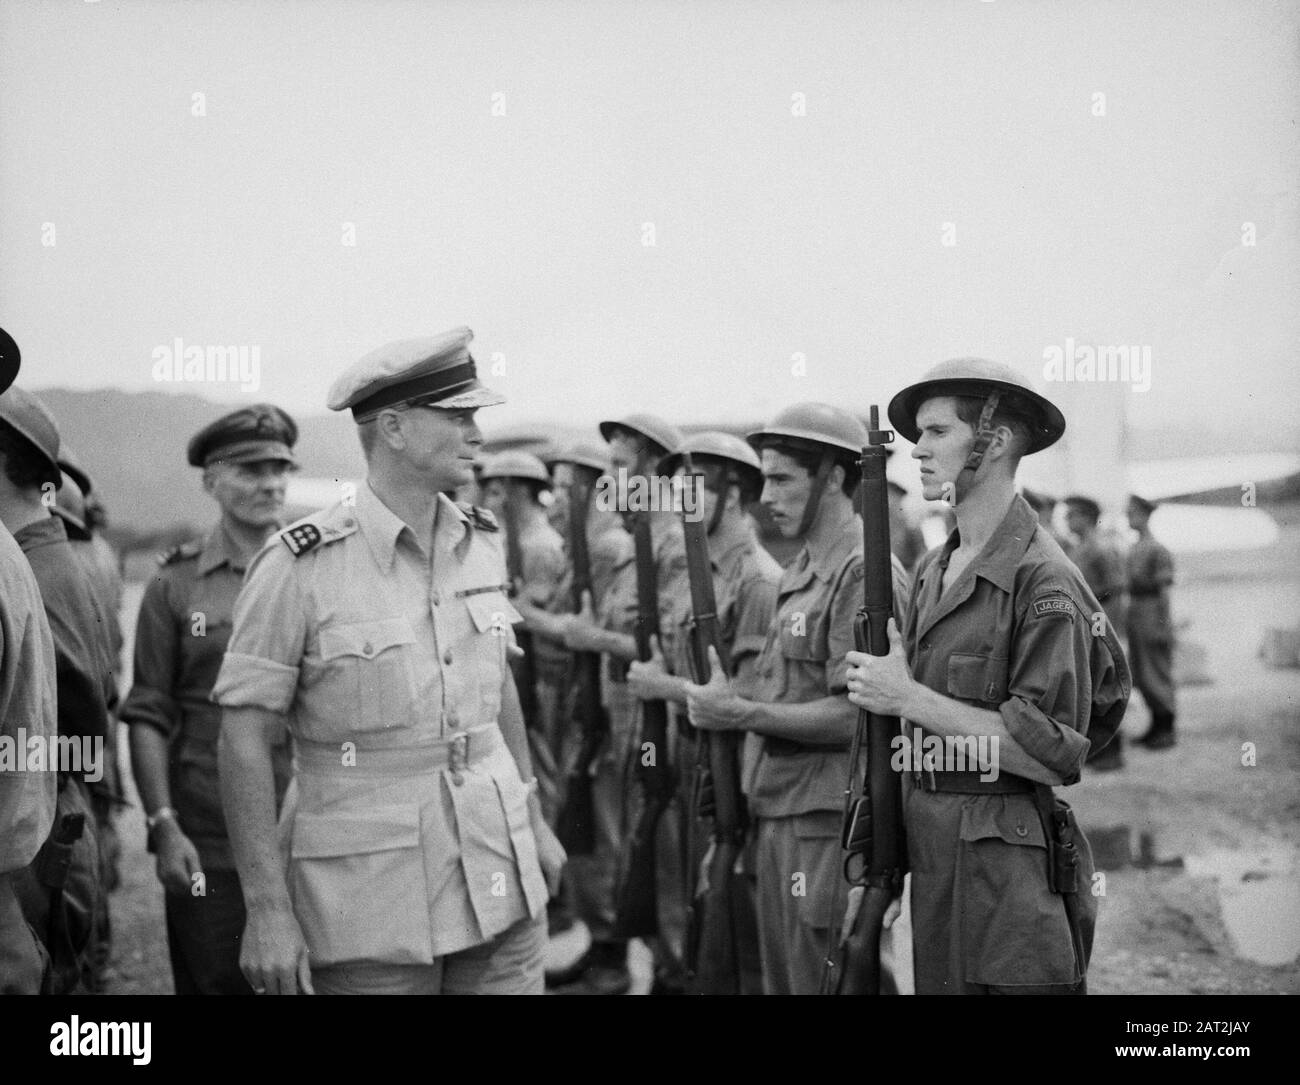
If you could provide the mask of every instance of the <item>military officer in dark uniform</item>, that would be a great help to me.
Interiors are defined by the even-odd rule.
[[[888,656],[849,652],[848,686],[853,704],[903,719],[912,743],[933,748],[932,737],[963,741],[961,756],[944,757],[904,776],[904,802],[910,871],[916,993],[1083,994],[1095,912],[1088,844],[1049,789],[1077,781],[1089,748],[1112,739],[1124,715],[1130,687],[1127,665],[1111,624],[1093,625],[1100,606],[1085,581],[1013,487],[1019,459],[1054,444],[1066,428],[1062,413],[1008,366],[976,359],[944,362],[893,398],[888,413],[895,428],[915,446],[926,499],[954,499],[957,528],[943,546],[927,553],[917,568],[903,632],[891,620]],[[968,768],[969,740],[984,741],[993,773]],[[1061,864],[1071,853],[1078,857],[1072,893]]]
[[[221,711],[209,698],[230,636],[233,610],[247,566],[269,536],[281,526],[287,476],[296,466],[292,450],[298,434],[294,421],[280,408],[263,404],[228,412],[193,436],[186,451],[189,464],[202,470],[202,485],[220,509],[220,519],[204,539],[184,543],[163,555],[142,599],[135,635],[134,683],[120,714],[130,729],[133,770],[147,818],[149,848],[156,856],[156,873],[163,887],[173,981],[177,994],[252,994],[238,966],[239,940],[247,917],[221,806],[216,757]],[[277,803],[289,779],[287,736],[281,735],[274,749]]]

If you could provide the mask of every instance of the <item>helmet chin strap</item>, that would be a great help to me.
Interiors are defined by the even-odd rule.
[[[985,455],[997,432],[991,421],[1000,402],[1001,392],[998,388],[990,391],[983,405],[976,430],[976,437],[965,463],[959,472],[954,485],[957,504],[966,496],[983,461]]]
[[[835,453],[827,447],[823,452],[816,471],[812,477],[812,483],[809,497],[802,516],[799,528],[799,536],[806,536],[816,518],[827,478],[831,469],[834,465]]]

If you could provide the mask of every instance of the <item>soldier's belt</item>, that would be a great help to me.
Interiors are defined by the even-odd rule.
[[[980,772],[936,771],[924,771],[912,774],[915,786],[923,791],[965,794],[1009,794],[1034,792],[1034,783],[1028,779],[1008,774],[1000,774],[992,780],[982,780]]]
[[[850,745],[846,743],[841,745],[812,745],[777,736],[764,736],[764,752],[771,757],[787,757],[799,755],[822,753],[839,753],[846,752],[850,749]]]
[[[386,748],[366,747],[357,742],[354,750],[350,742],[320,743],[295,739],[295,764],[298,771],[313,775],[417,775],[449,769],[456,771],[481,761],[505,743],[498,727],[490,725],[466,731],[450,733],[445,737],[427,744]]]

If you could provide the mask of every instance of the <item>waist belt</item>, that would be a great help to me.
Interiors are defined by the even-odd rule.
[[[981,773],[969,771],[924,771],[912,774],[915,785],[922,791],[965,794],[997,794],[1030,793],[1034,790],[1033,781],[1009,774],[1000,774],[992,780],[981,780]]]
[[[781,737],[773,736],[764,736],[764,750],[769,757],[789,757],[803,754],[826,753],[838,753],[847,752],[850,748],[850,744],[836,745],[812,745]]]
[[[494,724],[467,731],[453,732],[442,738],[426,744],[388,748],[367,747],[358,744],[355,751],[343,749],[344,743],[320,743],[295,739],[294,748],[296,770],[310,775],[347,775],[351,774],[414,775],[450,769],[454,772],[480,761],[505,744],[500,731]]]
[[[1147,598],[1160,596],[1165,589],[1162,587],[1151,587],[1149,588],[1130,588],[1129,593],[1132,598]]]

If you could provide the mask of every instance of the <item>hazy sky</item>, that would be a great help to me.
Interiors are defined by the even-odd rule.
[[[1045,350],[1075,343],[1150,347],[1150,390],[1121,396],[1135,425],[1191,421],[1294,430],[1300,279],[1299,16],[1295,2],[914,0],[904,3],[678,3],[46,2],[0,4],[0,321],[23,347],[25,385],[181,390],[234,402],[263,399],[315,413],[339,370],[384,341],[470,325],[486,378],[512,401],[483,415],[488,426],[537,417],[582,422],[638,407],[686,421],[753,419],[798,399],[825,399],[859,409],[888,397],[938,359],[973,352],[1016,363],[1042,380]],[[155,383],[154,349],[182,341],[259,348],[260,389]]]

